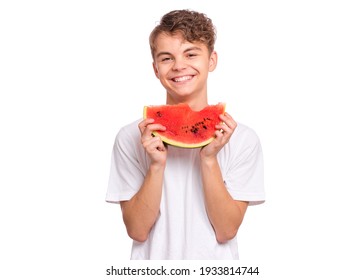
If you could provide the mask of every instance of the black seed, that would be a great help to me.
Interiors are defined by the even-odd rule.
[[[199,129],[197,127],[193,127],[190,131],[195,134],[197,134],[197,133]]]
[[[207,129],[207,126],[205,125],[202,126],[204,127],[202,128]]]
[[[158,117],[162,117],[162,113],[159,111],[157,111],[156,114]]]

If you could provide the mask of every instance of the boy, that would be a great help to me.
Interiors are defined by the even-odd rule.
[[[236,235],[249,204],[258,204],[264,201],[262,152],[259,140],[255,133],[246,126],[236,123],[230,115],[226,113],[220,117],[223,124],[216,126],[215,140],[201,149],[184,149],[164,145],[160,138],[152,136],[152,131],[165,130],[162,125],[155,123],[153,119],[138,120],[122,128],[116,138],[113,151],[109,184],[106,198],[108,202],[120,203],[124,222],[129,236],[133,239],[131,259],[238,259],[238,252]],[[212,21],[203,14],[187,10],[179,10],[170,12],[163,16],[159,25],[155,27],[150,36],[150,44],[155,75],[166,90],[166,104],[188,103],[193,110],[199,111],[208,105],[207,94],[207,83],[208,73],[214,70],[217,64],[217,54],[214,49],[216,35]]]

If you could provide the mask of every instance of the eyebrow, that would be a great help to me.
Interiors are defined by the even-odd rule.
[[[198,47],[191,47],[186,49],[182,52],[185,53],[191,51],[201,51],[202,49]],[[163,55],[173,55],[169,52],[162,52],[164,51],[160,52],[156,55],[157,58]]]
[[[163,55],[171,55],[171,53],[167,52],[160,52],[157,54],[156,55],[157,58]]]

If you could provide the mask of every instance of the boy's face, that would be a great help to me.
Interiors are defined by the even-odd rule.
[[[217,62],[217,56],[216,52],[209,53],[208,48],[203,44],[199,42],[191,43],[187,41],[179,34],[173,36],[161,33],[156,39],[156,50],[155,48],[153,67],[156,75],[167,92],[167,103],[171,104],[183,102],[186,103],[196,103],[207,102],[207,81],[208,73],[215,69]]]

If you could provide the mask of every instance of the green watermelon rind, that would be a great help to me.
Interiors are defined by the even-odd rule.
[[[178,141],[173,140],[162,135],[161,135],[157,132],[153,132],[154,137],[155,136],[159,136],[163,142],[176,147],[185,148],[197,148],[205,146],[213,141],[215,137],[212,137],[204,141],[197,143],[186,143]]]
[[[196,143],[187,143],[168,138],[163,135],[162,135],[156,131],[154,131],[151,133],[155,136],[156,136],[160,137],[163,142],[170,145],[181,148],[199,148],[207,145],[212,142],[215,138],[215,136],[213,136],[203,141]],[[143,113],[143,119],[146,119],[147,114],[147,110],[149,106],[144,106]],[[223,109],[222,114],[225,113],[226,104],[222,102],[221,102],[217,105],[223,105]]]

